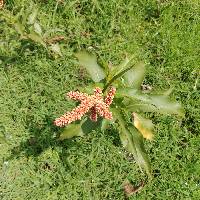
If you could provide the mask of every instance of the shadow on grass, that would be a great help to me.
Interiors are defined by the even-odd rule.
[[[5,66],[9,66],[17,63],[18,64],[24,64],[24,59],[25,59],[31,56],[44,57],[45,57],[51,60],[54,60],[54,58],[50,53],[50,52],[40,45],[32,41],[28,40],[22,40],[21,42],[20,40],[19,46],[13,49],[13,50],[9,52],[8,51],[6,55],[0,55],[0,59],[2,62],[4,66]],[[5,67],[5,71],[6,70],[8,69]]]
[[[30,135],[30,137],[24,141],[21,142],[19,146],[14,147],[11,151],[11,154],[6,160],[17,158],[24,156],[28,158],[28,157],[32,157],[36,159],[37,161],[37,157],[43,152],[49,148],[53,149],[60,146],[60,150],[57,152],[60,158],[64,165],[67,165],[66,157],[68,153],[69,148],[73,147],[78,149],[79,145],[76,139],[79,137],[75,137],[71,139],[67,139],[62,141],[58,140],[58,137],[63,130],[62,128],[57,127],[53,124],[54,118],[47,116],[46,116],[42,122],[42,126],[41,124],[37,124],[31,120],[26,121],[26,127]],[[116,130],[113,130],[111,126],[110,128],[103,133],[107,139],[108,138],[115,146],[119,146],[121,145],[120,140],[118,134],[116,134]],[[86,122],[84,126],[85,132],[84,130],[85,135],[86,135],[93,130],[98,130],[98,128],[101,122],[94,123],[89,119]]]
[[[44,121],[43,119],[42,124],[38,124],[32,121],[33,120],[28,120],[26,123],[26,128],[28,131],[30,135],[30,137],[24,141],[21,142],[19,146],[14,147],[11,151],[11,155],[7,159],[9,160],[15,158],[21,157],[22,156],[29,157],[33,157],[37,158],[40,154],[49,148],[54,148],[58,146],[65,148],[66,148],[66,145],[69,146],[69,141],[67,145],[67,143],[63,141],[59,141],[57,138],[60,133],[62,130],[54,125],[53,123],[54,119],[48,116],[45,116]]]

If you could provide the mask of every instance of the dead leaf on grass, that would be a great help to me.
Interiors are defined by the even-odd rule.
[[[53,44],[60,41],[65,39],[65,37],[63,36],[56,36],[52,38],[46,40],[46,43],[51,44]]]
[[[137,186],[135,186],[128,181],[126,181],[123,186],[124,190],[126,196],[129,197],[138,192],[144,187],[144,181],[140,181],[142,182]]]
[[[0,9],[2,9],[4,5],[4,0],[0,0]]]

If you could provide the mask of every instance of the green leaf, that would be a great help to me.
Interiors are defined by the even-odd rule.
[[[117,66],[112,66],[110,74],[111,78],[116,75],[120,73],[122,71],[126,69],[130,64],[130,61],[133,59],[129,59],[127,56],[124,61],[120,64]]]
[[[66,126],[63,131],[60,135],[59,140],[69,139],[75,136],[83,136],[83,132],[81,126],[81,124],[70,124]]]
[[[158,109],[154,106],[149,104],[147,104],[140,102],[135,103],[133,102],[126,106],[126,109],[132,112],[156,112],[160,113]]]
[[[117,79],[119,82],[119,78],[123,77],[125,73],[132,69],[133,67],[133,62],[132,64],[133,57],[130,59],[122,65],[124,67],[120,67],[115,73],[115,70],[109,74],[108,79],[107,77],[107,82],[103,90],[103,92],[106,91],[107,88],[115,82],[116,84]]]
[[[132,97],[130,98],[135,97],[135,95],[139,94],[138,90],[130,88],[118,88],[116,92],[116,96],[119,97]]]
[[[127,72],[124,75],[125,85],[126,83],[128,87],[129,86],[133,88],[140,89],[142,83],[144,79],[145,73],[145,64],[143,62],[139,62],[141,63],[138,63],[135,67],[131,69]]]
[[[149,158],[144,147],[143,139],[139,132],[138,133],[137,129],[132,126],[129,126],[129,130],[131,134],[132,138],[132,143],[134,144],[130,145],[130,147],[134,146],[135,148],[133,151],[131,147],[131,150],[136,153],[134,154],[136,161],[139,165],[141,168],[145,170],[149,177],[152,177],[151,167]]]
[[[116,92],[116,97],[126,97],[133,100],[134,101],[142,101],[144,104],[144,102],[149,103],[150,99],[150,96],[147,94],[145,94],[140,91],[136,89],[128,88],[118,88],[118,90]]]
[[[132,153],[141,170],[144,169],[150,178],[151,176],[151,169],[150,162],[147,155],[145,150],[144,147],[142,135],[137,131],[137,129],[132,126],[126,124],[126,121],[124,121],[124,116],[118,110],[114,109],[112,109],[114,116],[118,121],[119,125],[119,135],[122,143],[125,148],[131,153]]]
[[[92,83],[87,86],[83,87],[81,86],[77,88],[80,92],[86,93],[91,95],[94,94],[94,88],[99,87],[99,88],[103,88],[104,86],[104,84],[99,82],[100,83]]]
[[[151,97],[150,103],[155,106],[156,106],[156,109],[157,107],[159,113],[164,114],[176,114],[182,116],[184,116],[184,111],[182,107],[178,102],[172,101],[170,100],[168,96],[154,95],[149,97]]]
[[[96,56],[87,52],[84,51],[80,52],[79,52],[74,55],[78,58],[80,65],[81,65],[86,68],[87,72],[89,73],[91,77],[94,82],[99,82],[103,79],[105,78],[105,74],[102,68],[97,64],[97,60]]]
[[[162,92],[162,93],[164,96],[168,96],[172,93],[174,88],[172,87],[169,88],[169,89]]]
[[[131,99],[133,99],[133,103],[127,104],[127,109],[135,111],[134,109],[138,109],[142,112],[155,112],[163,114],[176,114],[180,116],[184,116],[184,111],[181,105],[177,102],[170,100],[170,98],[168,96],[164,95],[154,95],[146,94],[142,93],[137,90],[129,88],[120,88],[122,89],[118,89],[117,92],[116,96],[119,97],[127,97]],[[139,103],[138,104],[134,104],[134,103],[136,99]]]
[[[123,73],[125,73],[130,70],[133,64],[133,56],[130,58],[126,57],[124,61],[120,64],[117,66],[112,66],[109,71],[107,79],[108,82],[115,80],[118,78],[119,78],[125,74]]]

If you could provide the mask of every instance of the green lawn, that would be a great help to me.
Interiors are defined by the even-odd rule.
[[[37,21],[41,25],[43,32],[49,32],[49,37],[64,36],[64,40],[59,41],[62,57],[52,55],[41,45],[25,40],[19,40],[20,36],[12,26],[1,19],[1,15],[6,9],[16,15],[23,6],[25,11],[30,9],[30,0],[7,0],[4,9],[0,11],[0,136],[6,136],[7,143],[0,144],[0,199],[5,200],[47,199],[54,200],[67,199],[71,200],[86,199],[96,200],[107,199],[124,199],[123,182],[127,179],[137,185],[142,180],[146,180],[146,175],[141,173],[136,163],[128,157],[119,141],[118,134],[114,132],[93,132],[82,138],[78,138],[62,141],[57,141],[56,136],[61,130],[53,125],[53,120],[74,107],[74,101],[65,100],[65,93],[78,87],[84,87],[90,80],[84,70],[80,68],[76,59],[72,54],[76,51],[82,49],[88,49],[97,54],[101,62],[117,64],[127,55],[134,55],[137,59],[145,62],[147,67],[147,74],[144,83],[152,86],[153,89],[163,90],[173,86],[174,89],[172,97],[183,104],[186,113],[184,119],[173,116],[166,116],[155,114],[148,115],[156,125],[155,141],[151,142],[147,141],[145,145],[153,167],[154,178],[139,192],[129,198],[142,200],[147,199],[169,199],[198,200],[200,196],[200,162],[199,158],[200,146],[199,126],[200,118],[199,106],[200,102],[199,88],[200,50],[200,2],[196,0],[156,0],[117,0],[65,0],[61,1],[51,0],[47,1],[43,0],[34,1],[38,10]]]

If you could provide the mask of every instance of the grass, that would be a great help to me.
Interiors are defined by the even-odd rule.
[[[16,41],[17,35],[13,28],[2,22],[0,28],[0,66],[0,133],[6,136],[8,143],[0,145],[1,157],[0,196],[2,200],[21,199],[124,199],[122,184],[127,178],[136,184],[145,179],[145,175],[141,173],[134,161],[129,159],[119,143],[118,137],[115,132],[94,132],[87,135],[83,138],[77,138],[61,142],[56,140],[55,136],[61,131],[52,125],[53,120],[74,106],[74,102],[65,100],[65,93],[78,87],[83,87],[90,81],[84,71],[79,67],[73,54],[76,50],[85,49],[90,49],[98,55],[101,62],[105,61],[115,64],[119,63],[126,54],[134,54],[137,58],[146,61],[148,72],[144,82],[159,90],[174,87],[173,97],[182,103],[186,112],[186,116],[183,120],[176,117],[157,115],[150,115],[156,126],[155,141],[145,143],[153,166],[154,174],[154,179],[150,182],[138,193],[134,195],[129,199],[199,199],[200,194],[199,127],[200,116],[199,111],[200,97],[198,84],[200,60],[199,54],[200,50],[198,43],[200,36],[199,12],[200,4],[198,0],[170,1],[130,0],[108,1],[88,0],[80,1],[74,0],[72,1],[35,1],[38,9],[38,20],[45,31],[59,29],[63,31],[49,34],[53,37],[59,35],[65,36],[65,40],[60,42],[63,57],[52,58],[42,46],[33,43]],[[28,9],[30,1],[8,0],[5,7],[14,13],[18,13],[21,7]]]

